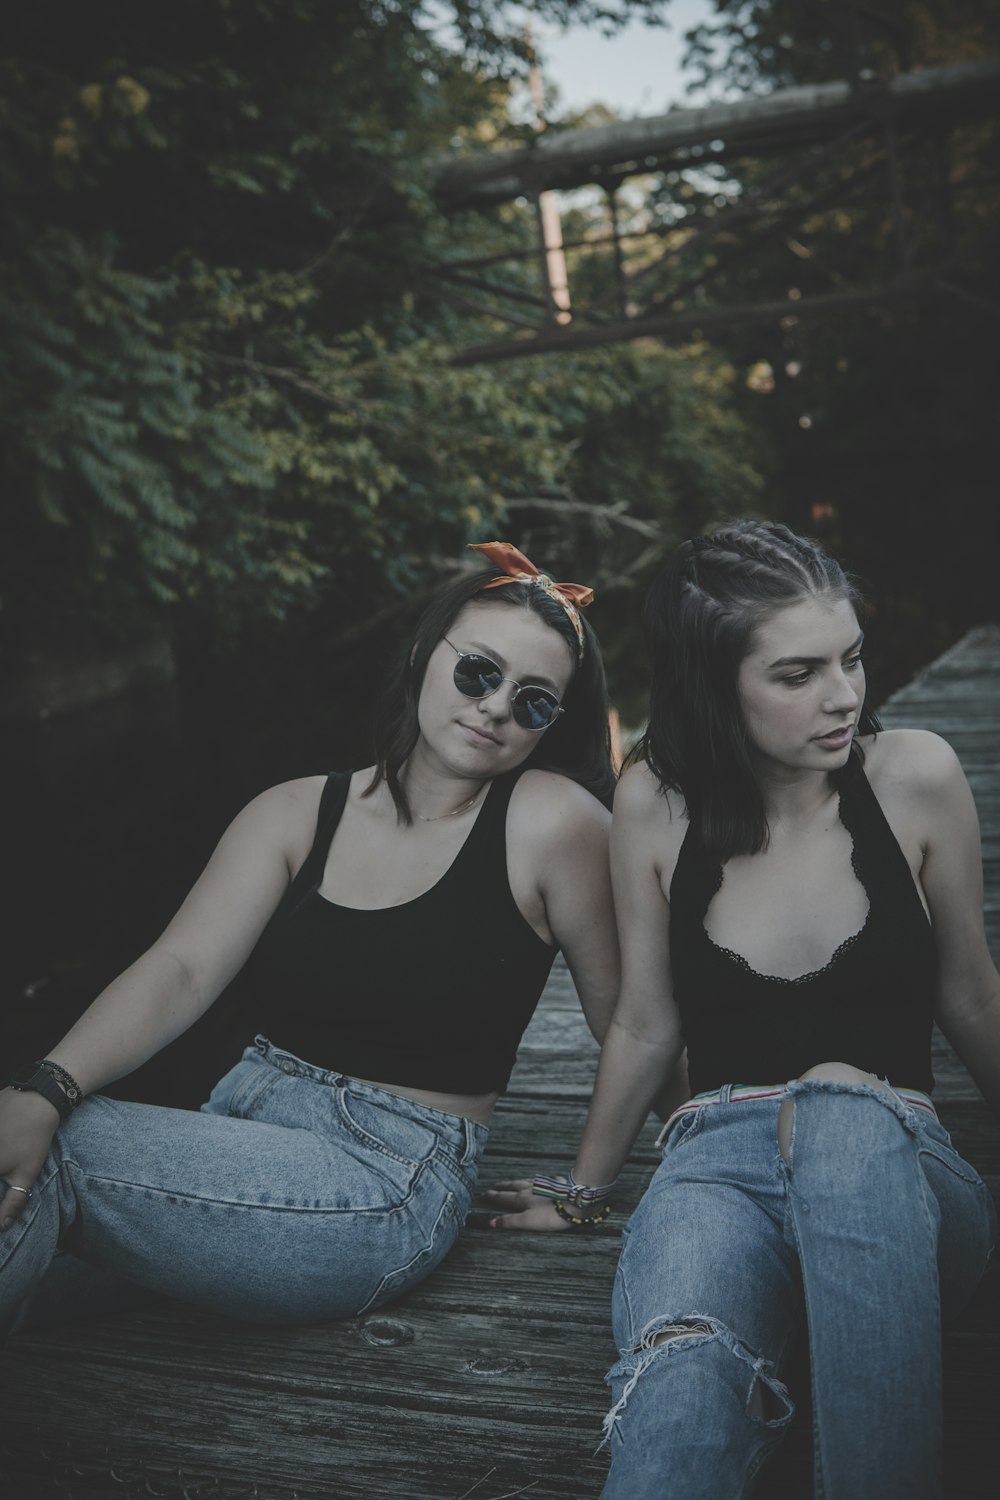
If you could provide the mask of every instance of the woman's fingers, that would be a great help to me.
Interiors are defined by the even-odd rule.
[[[506,1212],[517,1210],[526,1210],[538,1204],[540,1200],[533,1194],[531,1180],[515,1180],[499,1183],[493,1188],[486,1191],[485,1196],[491,1206]]]
[[[26,1206],[32,1194],[31,1187],[26,1184],[22,1185],[6,1179],[0,1179],[0,1231],[5,1231],[14,1224]]]
[[[533,1206],[525,1209],[500,1215],[490,1221],[490,1227],[507,1231],[563,1232],[571,1227],[557,1214],[551,1202],[535,1198]]]
[[[40,1095],[30,1091],[22,1092],[9,1088],[0,1089],[0,1232],[7,1229],[23,1212],[36,1181],[43,1168],[47,1153],[59,1122],[58,1113],[50,1103]]]

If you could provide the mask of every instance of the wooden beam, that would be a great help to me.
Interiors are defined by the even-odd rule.
[[[449,362],[456,366],[469,366],[537,354],[575,352],[603,345],[652,337],[664,342],[683,341],[709,329],[735,325],[766,324],[788,318],[798,319],[911,298],[934,288],[934,273],[918,276],[902,277],[891,283],[848,291],[828,293],[796,300],[788,298],[775,301],[711,307],[615,322],[592,328],[552,329],[536,336],[478,343],[458,351]]]
[[[887,119],[906,124],[939,114],[951,119],[996,112],[1000,93],[1000,58],[923,69],[859,87],[843,81],[778,90],[762,98],[748,98],[655,116],[561,131],[551,127],[525,148],[442,162],[433,179],[433,192],[445,208],[484,207],[548,189],[567,188],[607,179],[610,172],[622,178],[672,165],[695,165],[748,151],[760,154],[819,141],[868,120],[874,132],[884,130]],[[698,157],[690,152],[702,146]]]
[[[629,291],[633,291],[638,282],[660,271],[666,264],[682,255],[689,256],[691,247],[721,233],[730,233],[734,225],[747,219],[775,213],[770,206],[775,195],[792,184],[814,181],[819,165],[837,151],[851,142],[861,131],[856,124],[821,147],[814,147],[760,183],[752,185],[726,207],[710,217],[704,216],[684,234],[678,235],[678,244],[669,247],[629,276]],[[793,220],[815,211],[816,201],[790,205],[758,240],[778,232],[790,216]],[[592,307],[599,308],[612,300],[610,291],[594,302]],[[672,302],[684,293],[679,288],[670,296]],[[695,286],[707,277],[707,270],[696,279]],[[745,243],[740,248],[740,255],[746,254]],[[837,184],[837,192],[843,191],[845,185]]]

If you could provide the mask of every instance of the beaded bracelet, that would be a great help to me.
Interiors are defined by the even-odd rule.
[[[609,1201],[605,1200],[600,1208],[593,1215],[579,1216],[572,1214],[567,1207],[565,1202],[554,1198],[553,1205],[557,1214],[574,1229],[587,1231],[597,1227],[607,1220],[612,1211],[612,1205]]]

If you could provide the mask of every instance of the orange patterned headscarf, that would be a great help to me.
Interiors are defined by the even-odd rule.
[[[541,572],[527,557],[511,544],[506,542],[490,542],[482,544],[468,544],[470,548],[480,552],[507,576],[493,579],[484,586],[484,591],[513,582],[522,582],[541,589],[561,605],[573,625],[581,652],[584,647],[584,632],[579,610],[593,602],[594,594],[590,587],[575,583],[557,583],[548,575]]]

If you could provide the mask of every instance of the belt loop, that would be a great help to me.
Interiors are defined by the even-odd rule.
[[[466,1117],[462,1117],[462,1125],[464,1136],[464,1148],[461,1159],[461,1164],[465,1165],[474,1161],[478,1154],[478,1146],[473,1122]]]
[[[730,1098],[733,1086],[731,1083],[725,1083],[719,1091],[718,1102],[725,1103],[730,1102]]]

